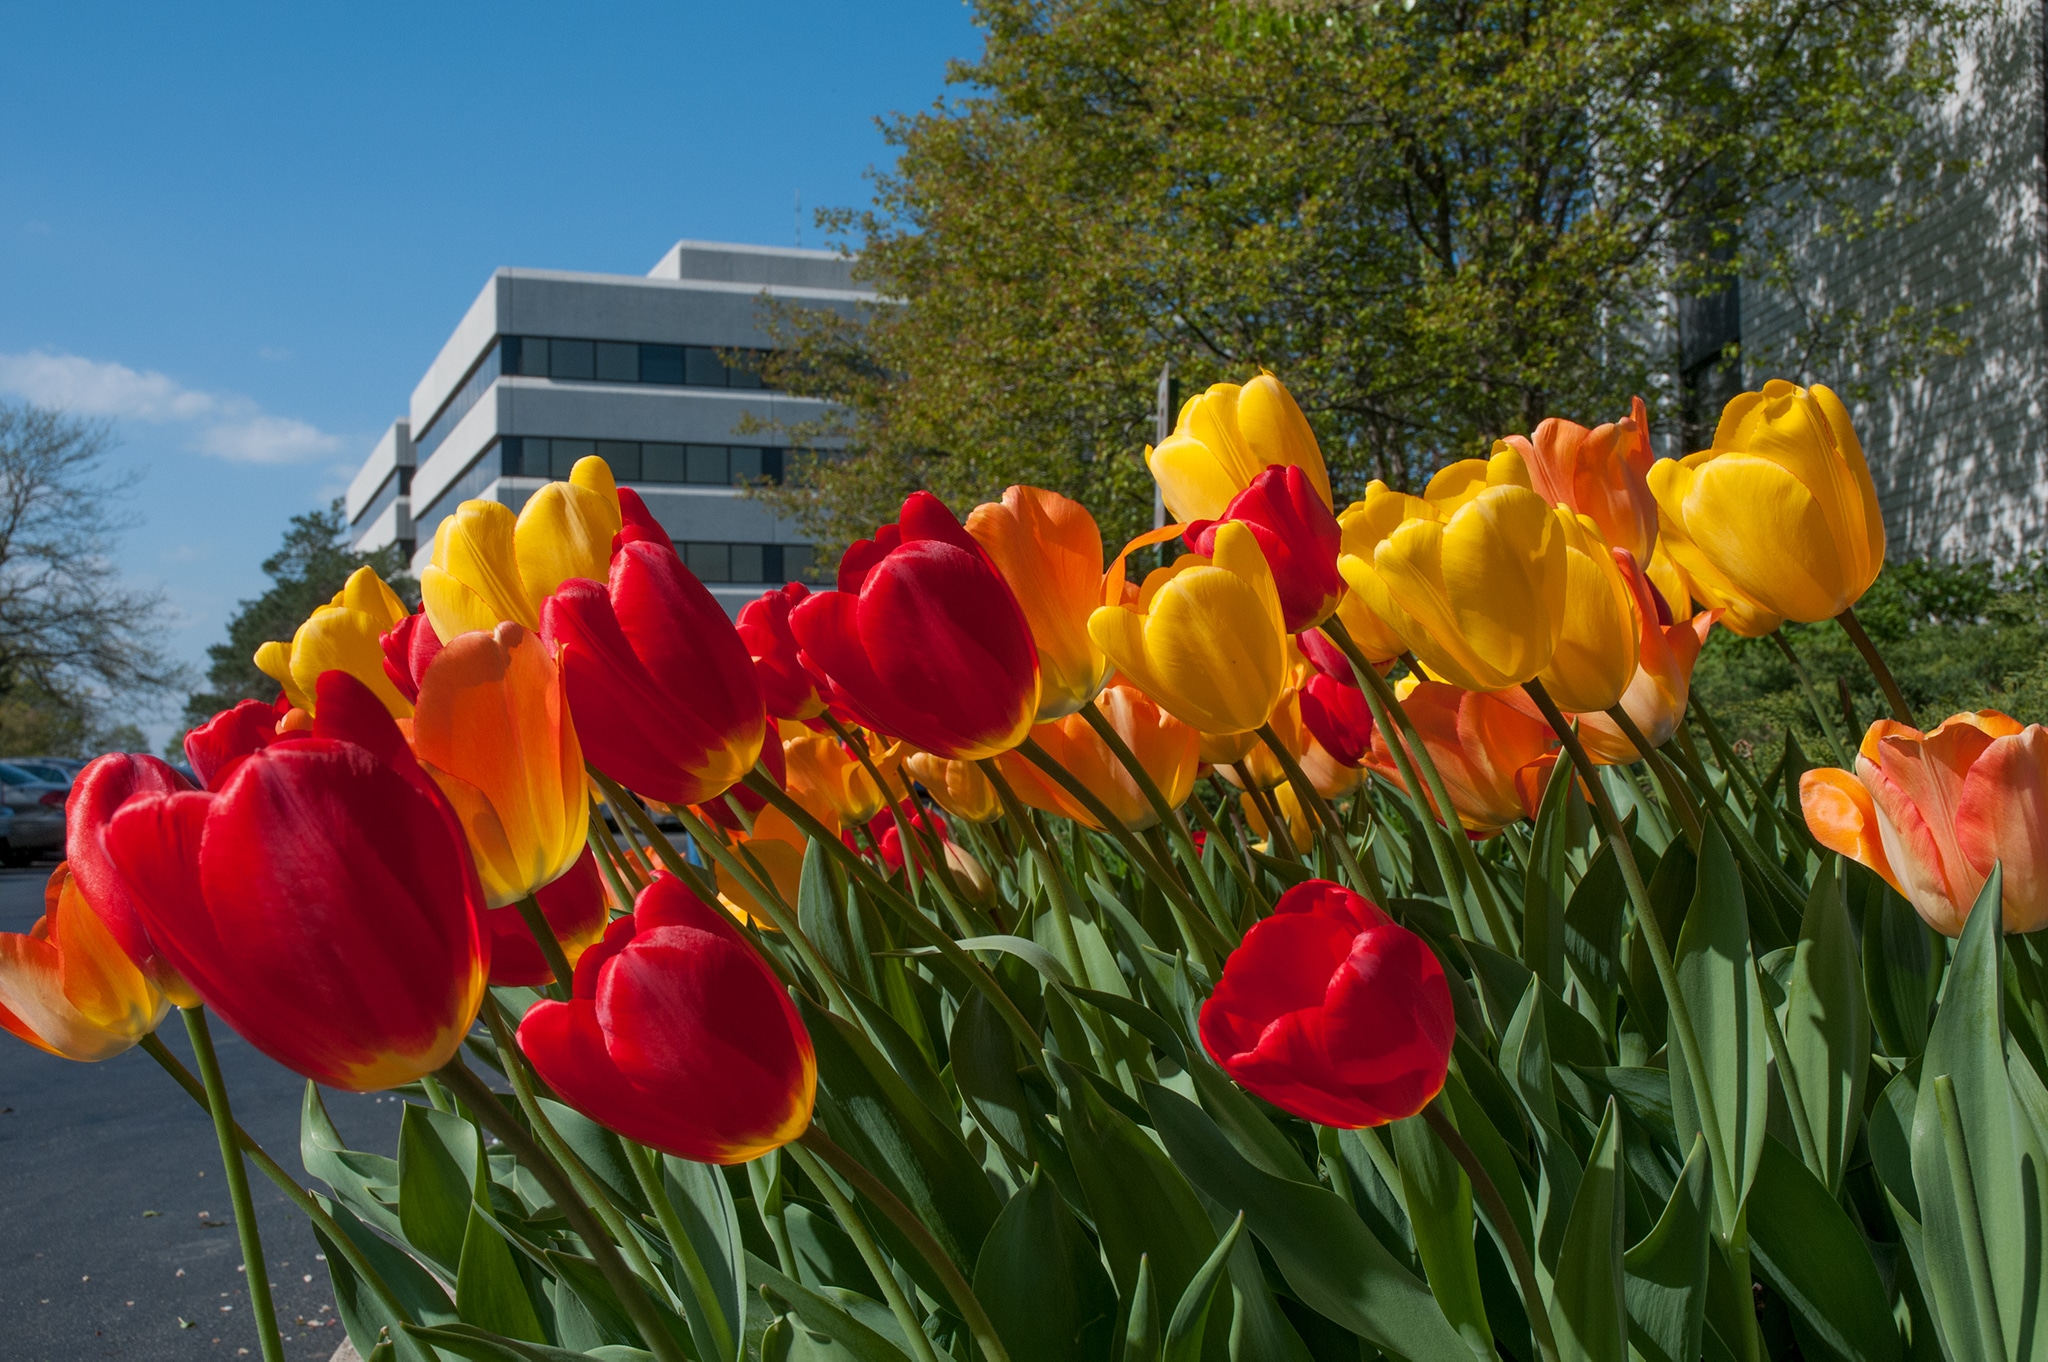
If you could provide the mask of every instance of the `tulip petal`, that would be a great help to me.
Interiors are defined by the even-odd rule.
[[[2033,724],[2018,733],[1994,738],[1975,760],[1964,779],[1955,819],[1959,847],[1979,874],[1987,878],[1994,863],[2003,866],[2003,925],[2006,932],[2027,933],[2048,925],[2048,729]]]
[[[1779,463],[1749,454],[1725,452],[1699,466],[1684,504],[1685,526],[1692,540],[1738,590],[1782,617],[1807,623],[1832,618],[1853,602],[1823,506],[1806,484]]]
[[[580,485],[577,481],[550,482],[537,491],[520,512],[516,520],[515,546],[519,577],[536,618],[542,601],[568,579],[604,582],[608,577],[613,541],[621,525],[616,491],[610,484],[609,468],[600,457],[590,456],[576,464],[579,473],[587,462],[598,467],[584,479],[590,482],[601,471],[603,488]]]
[[[1809,830],[1820,845],[1874,870],[1896,889],[1899,883],[1888,861],[1881,838],[1877,813],[1868,789],[1851,772],[1837,768],[1813,768],[1801,777],[1800,790],[1802,811]]]

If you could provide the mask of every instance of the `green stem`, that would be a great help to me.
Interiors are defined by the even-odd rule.
[[[638,1182],[672,1248],[688,1282],[698,1313],[702,1315],[721,1359],[734,1357],[734,1345],[730,1327],[705,1267],[669,1195],[659,1152],[629,1140],[620,1141]]]
[[[1623,706],[1618,703],[1607,712],[1649,768],[1679,824],[1690,846],[1696,851],[1700,848],[1703,833],[1698,814],[1675,770],[1660,750],[1649,743],[1645,735]]]
[[[923,870],[922,878],[931,880],[945,907],[963,934],[976,934],[977,928],[971,923],[949,865],[945,861],[943,850],[927,842],[914,817],[906,817],[903,810],[906,803],[915,811],[907,783],[901,799],[874,762],[865,741],[856,743],[842,723],[828,712],[822,717],[872,779],[898,830],[905,857],[908,881],[914,889],[920,877],[917,872]]]
[[[1913,712],[1894,676],[1862,626],[1851,605],[1844,609],[1836,618],[1870,669],[1898,721],[1912,727],[1918,727]]]
[[[1294,755],[1279,738],[1269,722],[1261,725],[1257,731],[1262,740],[1275,755],[1297,797],[1319,824],[1325,841],[1351,881],[1354,888],[1377,904],[1386,903],[1386,895],[1375,874],[1369,876],[1351,851],[1342,826],[1330,806],[1305,773]]]
[[[606,794],[607,801],[617,808],[623,809],[648,840],[649,847],[661,864],[707,903],[714,903],[717,897],[715,884],[702,869],[688,863],[660,831],[635,797],[586,762],[588,772]]]
[[[195,1006],[181,1009],[195,1055],[222,1158],[242,1252],[252,1312],[264,1362],[283,1362],[284,1355],[262,1249],[260,1232],[235,1123],[203,1008]]]
[[[588,1206],[602,1219],[636,1274],[649,1283],[668,1290],[634,1232],[626,1215],[612,1201],[610,1190],[589,1171],[552,1124],[539,1104],[525,1056],[519,1047],[513,1029],[495,999],[486,993],[481,1013],[497,1045],[500,1058],[518,1104],[548,1155],[558,1164]]]
[[[1033,821],[993,758],[983,758],[978,764],[998,795],[1006,814],[1018,827],[1048,886],[1055,928],[1070,976],[1085,986],[1093,987],[1073,924],[1073,916],[1078,910],[1076,894],[1062,866],[1058,864]]]
[[[641,886],[636,868],[630,868],[601,816],[594,809],[590,821],[590,837],[594,851],[594,857],[612,890],[618,903],[630,909]]]
[[[1619,820],[1607,792],[1577,734],[1540,682],[1532,679],[1523,686],[1557,734],[1591,794],[1597,819],[1608,837],[1637,918],[1637,924],[1665,994],[1671,1031],[1676,1036],[1710,1150],[1726,1151],[1717,1104],[1708,1083],[1704,1055],[1696,1027],[1680,987],[1669,945],[1653,910],[1630,841]],[[1731,1170],[1723,1168],[1724,1158],[1711,1159],[1717,1197],[1725,1226],[1734,1227],[1739,1206]]]
[[[1835,755],[1839,766],[1850,767],[1850,753],[1820,697],[1803,662],[1792,648],[1781,627],[1767,635],[1792,667],[1810,708]]]
[[[1534,1339],[1544,1362],[1558,1362],[1558,1347],[1530,1254],[1499,1188],[1453,1122],[1442,1094],[1425,1106],[1421,1114],[1432,1131],[1445,1144],[1466,1175],[1515,1274]]]
[[[1235,839],[1227,832],[1199,795],[1193,795],[1188,802],[1207,836],[1216,840],[1222,849],[1220,857],[1246,894],[1255,916],[1262,917],[1270,914],[1270,904],[1259,890],[1253,873],[1237,855]],[[1228,927],[1233,925],[1227,917],[1218,926]]]
[[[1687,714],[1705,733],[1716,758],[1729,773],[1730,792],[1747,817],[1755,803],[1760,803],[1775,813],[1753,775],[1739,759],[1722,734],[1709,709],[1695,690],[1688,697]],[[1682,725],[1674,737],[1684,739],[1681,745],[1696,768],[1705,767]]]
[[[549,994],[559,1001],[566,1001],[573,993],[573,969],[557,937],[537,900],[531,893],[516,900],[520,914],[547,961],[556,981]]]
[[[852,1240],[883,1295],[919,1362],[938,1362],[938,1358],[891,1265],[875,1240],[858,1209],[814,1155],[799,1142],[785,1147],[826,1198],[841,1226]]]
[[[1214,926],[1198,915],[1184,885],[1168,869],[1169,862],[1159,860],[1097,795],[1031,738],[1026,738],[1017,751],[1072,795],[1121,846],[1137,868],[1154,881],[1167,896],[1169,909],[1194,960],[1213,978],[1214,962],[1211,952],[1219,947],[1226,955],[1230,948]],[[1208,938],[1198,934],[1198,925],[1210,928]]]
[[[1267,828],[1269,853],[1292,864],[1303,865],[1302,859],[1294,845],[1292,831],[1275,795],[1257,784],[1248,762],[1238,762],[1229,766],[1244,796],[1249,798]]]
[[[882,1211],[931,1267],[989,1362],[1009,1362],[1008,1355],[986,1313],[961,1272],[920,1219],[855,1158],[828,1138],[815,1124],[790,1149],[802,1147],[815,1155]]]
[[[441,1078],[469,1105],[479,1120],[533,1174],[568,1220],[571,1229],[578,1235],[647,1348],[659,1362],[687,1362],[685,1354],[661,1320],[643,1282],[628,1268],[602,1223],[576,1193],[565,1174],[517,1121],[512,1119],[493,1092],[465,1066],[459,1055],[440,1071]]]
[[[234,1139],[249,1158],[334,1245],[346,1263],[377,1296],[392,1319],[402,1324],[415,1323],[412,1316],[360,1249],[333,1218],[295,1178],[271,1157],[245,1129],[233,1122]],[[200,1107],[211,1110],[204,1085],[172,1054],[159,1037],[153,1034],[144,1037],[140,1045]]]

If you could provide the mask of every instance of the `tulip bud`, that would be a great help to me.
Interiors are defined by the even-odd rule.
[[[1104,567],[1101,536],[1093,517],[1082,504],[1045,489],[1012,485],[998,502],[979,505],[970,513],[964,526],[1008,583],[1025,616],[1037,651],[1040,683],[1037,723],[1077,712],[1106,683],[1112,667],[1088,633],[1087,618],[1098,603]]]
[[[1801,779],[1802,806],[1809,829],[1820,844],[1874,870],[1911,903],[1927,925],[1949,937],[1958,937],[1995,864],[2003,866],[2002,925],[2007,933],[2025,933],[2048,927],[2048,727],[2021,724],[1996,710],[1957,714],[1927,733],[1887,719],[1872,724],[1860,745],[1854,773],[1833,767],[1810,770]]]
[[[753,660],[768,714],[778,720],[803,721],[823,713],[826,707],[801,659],[796,639],[788,623],[791,610],[811,593],[801,582],[791,582],[765,593],[742,608],[735,627]]]
[[[1653,746],[1660,746],[1673,735],[1686,710],[1693,665],[1719,612],[1710,611],[1673,623],[1658,591],[1637,566],[1632,556],[1618,549],[1613,553],[1636,603],[1641,629],[1638,669],[1619,702],[1632,721]],[[1613,719],[1604,713],[1583,713],[1578,716],[1578,734],[1594,760],[1605,763],[1632,763],[1643,758]]]
[[[1240,522],[1251,529],[1272,571],[1287,631],[1295,635],[1320,623],[1333,612],[1345,586],[1336,566],[1343,533],[1327,502],[1327,490],[1319,492],[1299,467],[1268,467],[1228,503],[1220,520],[1194,521],[1184,535],[1189,548],[1200,555],[1213,556],[1215,527],[1225,521]]]
[[[26,934],[0,933],[0,1028],[53,1055],[84,1062],[103,1060],[127,1050],[155,1030],[172,1005],[169,999],[133,962],[99,915],[88,905],[65,864],[58,865],[45,889],[45,913]]]
[[[989,822],[1001,814],[1001,804],[992,784],[977,766],[969,762],[953,761],[920,752],[912,752],[903,757],[902,766],[908,776],[920,783],[935,802],[950,815],[963,821],[977,824]],[[1010,760],[1013,754],[1004,754],[1004,760]]]
[[[632,915],[612,923],[602,942],[579,961],[571,1001],[539,1001],[519,1025],[518,1044],[548,1086],[584,1115],[626,1137],[680,1158],[725,1165],[748,1162],[795,1139],[809,1126],[815,1096],[816,1062],[808,1033],[775,976],[729,921],[664,872],[640,894]]]
[[[331,671],[319,678],[313,732],[267,746],[233,766],[217,792],[141,793],[123,803],[103,832],[109,860],[129,889],[149,938],[205,1003],[256,1048],[302,1075],[333,1087],[363,1092],[403,1084],[438,1069],[453,1056],[478,1013],[488,972],[488,940],[479,925],[486,906],[454,812],[413,758],[380,700],[347,672]]]
[[[1435,1097],[1445,1082],[1456,1027],[1449,989],[1441,964],[1425,943],[1361,896],[1330,881],[1310,880],[1283,893],[1270,916],[1254,924],[1226,961],[1222,976],[1201,1010],[1199,1029],[1204,1048],[1236,1083],[1282,1109],[1315,1123],[1346,1128],[1376,1126],[1415,1115]]]
[[[1120,670],[1171,714],[1204,733],[1231,734],[1250,731],[1267,721],[1287,676],[1286,629],[1272,573],[1252,531],[1240,522],[1223,522],[1215,530],[1213,559],[1187,556],[1147,577],[1137,606],[1104,605],[1090,616],[1090,632]]]
[[[1649,442],[1646,406],[1640,397],[1633,399],[1630,417],[1591,429],[1555,417],[1542,421],[1530,437],[1511,436],[1495,443],[1494,450],[1512,449],[1526,462],[1534,490],[1553,506],[1562,505],[1590,519],[1608,545],[1631,552],[1639,562],[1648,561],[1655,547],[1658,530],[1658,507],[1645,480],[1655,458]]]
[[[1411,687],[1399,702],[1441,775],[1462,827],[1470,834],[1489,835],[1510,824],[1535,815],[1556,756],[1557,738],[1519,691],[1494,693],[1468,691],[1426,680]],[[1368,766],[1406,791],[1385,729],[1374,729]],[[1434,796],[1421,792],[1435,810]]]
[[[408,699],[385,672],[381,636],[407,618],[406,606],[372,569],[368,565],[355,570],[329,603],[316,609],[297,630],[290,644],[265,643],[254,656],[257,667],[278,681],[295,706],[312,713],[318,676],[332,669],[348,672],[371,689],[394,717],[406,717],[412,712]]]
[[[884,796],[855,755],[832,734],[784,724],[782,746],[788,774],[786,788],[795,800],[827,827],[867,823],[885,804]],[[875,743],[870,742],[870,756],[880,762]]]
[[[187,732],[182,742],[187,760],[204,788],[216,788],[233,762],[270,743],[277,735],[279,716],[275,708],[256,700],[243,700],[230,709],[217,713],[205,723]]]
[[[1372,745],[1374,719],[1362,691],[1352,685],[1342,684],[1327,675],[1320,674],[1311,678],[1300,694],[1299,705],[1303,724],[1316,741],[1339,764],[1352,767],[1362,764]]]
[[[417,702],[420,681],[444,644],[423,609],[409,615],[380,637],[380,645],[384,655],[383,669],[396,688],[410,701]]]
[[[1332,503],[1328,474],[1313,432],[1290,393],[1272,374],[1265,372],[1245,385],[1219,383],[1189,399],[1182,407],[1174,433],[1146,455],[1166,508],[1181,522],[1224,518],[1228,503],[1270,466],[1299,467],[1328,508]]]
[[[1618,702],[1637,672],[1642,627],[1630,585],[1592,522],[1561,507],[1554,511],[1565,547],[1566,575],[1565,608],[1555,650],[1538,678],[1561,708],[1569,712],[1602,712]]]
[[[863,725],[945,758],[971,760],[1008,750],[1028,734],[1039,700],[1037,650],[1024,611],[988,556],[936,496],[918,491],[905,500],[899,522],[848,548],[839,568],[839,592],[815,594],[792,610],[790,621],[806,662],[831,701],[854,713]]]

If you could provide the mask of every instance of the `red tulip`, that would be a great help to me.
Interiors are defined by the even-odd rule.
[[[319,677],[311,734],[281,739],[235,764],[215,792],[140,793],[125,801],[104,829],[105,848],[154,944],[205,1002],[257,1048],[296,1072],[330,1086],[360,1091],[392,1087],[438,1069],[452,1057],[480,1008],[488,970],[489,936],[480,928],[485,899],[453,811],[414,759],[380,699],[352,675],[330,670]]]
[[[1038,705],[1038,651],[1026,617],[1005,579],[941,500],[921,490],[905,500],[899,521],[848,548],[839,567],[839,592],[813,594],[795,606],[789,620],[804,659],[829,701],[850,711],[862,725],[951,760],[973,760],[1009,750],[1028,736]]]
[[[826,707],[800,657],[797,642],[788,622],[791,610],[811,593],[803,583],[791,582],[748,603],[739,613],[737,630],[753,659],[769,715],[780,720],[801,721],[812,719],[824,711]]]
[[[760,754],[766,723],[761,690],[748,650],[713,595],[684,567],[673,546],[630,488],[618,493],[625,520],[611,559],[609,587],[581,579],[565,580],[541,607],[541,629],[565,675],[571,713],[586,757],[600,772],[640,795],[671,805],[699,804],[716,797],[752,770]]]
[[[188,1007],[198,1000],[191,987],[152,942],[128,885],[109,859],[103,840],[104,829],[118,808],[132,797],[148,794],[169,795],[193,789],[181,775],[162,760],[148,755],[113,753],[96,758],[78,773],[66,801],[66,858],[72,883],[132,963],[175,1004]],[[242,702],[269,717],[274,711],[256,701]]]
[[[1290,1113],[1320,1124],[1349,1128],[1380,1125],[1416,1114],[1436,1096],[1445,1081],[1455,1030],[1451,998],[1441,965],[1427,945],[1361,896],[1330,881],[1309,880],[1284,893],[1271,916],[1255,924],[1231,956],[1198,1021],[1201,1038],[1210,1055],[1242,1087]]]
[[[601,939],[608,922],[604,885],[592,852],[587,848],[566,873],[536,891],[534,897],[572,967],[582,954]],[[554,981],[553,971],[516,904],[486,910],[485,923],[491,936],[489,981],[491,985],[537,987]]]
[[[718,798],[708,800],[697,807],[698,815],[732,833],[744,832],[744,824],[730,806],[736,802],[750,819],[766,807],[766,799],[744,785],[734,785]],[[772,734],[763,743],[759,761],[760,766],[778,788],[787,789],[787,763],[782,743]]]
[[[420,680],[444,645],[422,608],[405,617],[397,626],[380,635],[384,672],[408,701],[417,702]]]
[[[1349,659],[1320,629],[1304,630],[1295,636],[1295,642],[1306,659],[1317,672],[1346,686],[1357,688],[1360,683]]]
[[[182,744],[188,761],[203,787],[214,788],[233,762],[267,745],[276,738],[278,722],[283,716],[275,706],[251,699],[218,713],[204,724],[187,732]]]
[[[1300,693],[1300,711],[1303,724],[1329,754],[1345,766],[1361,766],[1371,748],[1374,725],[1373,716],[1362,691],[1355,686],[1341,683],[1326,674],[1320,673],[1312,677]]]
[[[816,1064],[809,1036],[781,984],[724,913],[700,900],[665,871],[639,894],[633,914],[612,923],[603,940],[578,962],[572,1000],[536,1003],[519,1027],[518,1042],[542,1078],[571,1106],[620,1134],[681,1158],[718,1165],[744,1163],[793,1140],[809,1126],[815,1094]]]
[[[1346,587],[1337,567],[1343,532],[1322,494],[1300,467],[1275,465],[1263,470],[1246,489],[1232,498],[1220,519],[1191,522],[1183,537],[1191,551],[1213,558],[1215,526],[1226,521],[1239,521],[1250,527],[1273,573],[1288,633],[1298,633],[1322,622],[1335,608]]]
[[[890,872],[902,870],[905,860],[902,833],[893,815],[886,809],[869,822],[869,830],[874,835],[884,863]],[[905,803],[898,806],[897,813],[913,828],[913,835],[944,844],[951,839],[946,819],[935,810],[928,810]]]

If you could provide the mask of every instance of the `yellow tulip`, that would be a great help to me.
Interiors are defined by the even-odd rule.
[[[1148,463],[1166,506],[1179,521],[1220,519],[1228,503],[1269,465],[1300,466],[1327,505],[1333,505],[1327,470],[1312,430],[1289,392],[1272,374],[1263,372],[1246,385],[1219,383],[1189,399],[1182,407],[1174,433],[1148,452]]]
[[[255,666],[278,681],[293,705],[311,714],[318,678],[325,671],[341,669],[367,684],[396,718],[410,716],[413,707],[384,671],[381,636],[404,620],[409,611],[370,566],[358,568],[328,603],[316,609],[296,631],[291,643],[267,642],[255,653]]]
[[[1313,843],[1314,827],[1290,783],[1283,782],[1272,790],[1270,796],[1287,826],[1290,839],[1297,853],[1306,853]],[[1262,848],[1271,853],[1271,833],[1257,803],[1250,794],[1240,795],[1240,804],[1247,823],[1255,834],[1267,839]]]
[[[1267,720],[1286,677],[1286,630],[1272,573],[1249,527],[1228,521],[1217,528],[1213,560],[1189,555],[1147,577],[1136,607],[1118,604],[1100,606],[1089,617],[1090,634],[1118,668],[1136,685],[1176,717],[1203,732],[1229,734],[1255,729]]]
[[[979,505],[967,517],[965,528],[996,565],[1021,605],[1038,651],[1040,685],[1036,723],[1078,712],[1108,680],[1112,666],[1088,633],[1088,616],[1099,601],[1104,568],[1101,535],[1092,515],[1080,503],[1045,489],[1012,485],[998,502]]]
[[[907,775],[919,782],[948,815],[963,821],[977,824],[990,821],[1003,812],[994,788],[980,769],[972,762],[951,760],[918,750],[903,757],[902,767]]]
[[[82,894],[66,863],[60,863],[45,887],[45,913],[26,934],[0,933],[0,1028],[51,1054],[83,1062],[97,1062],[121,1053],[155,1030],[172,1005],[162,991],[132,962]]]
[[[518,516],[498,501],[466,500],[436,530],[430,565],[421,574],[421,592],[429,620],[443,639],[508,621],[536,629],[540,604],[566,580],[579,577],[608,582],[612,539],[621,525],[617,494],[608,465],[595,455],[578,461],[567,483],[551,483],[537,492]]]
[[[1569,573],[1567,538],[1559,518],[1531,488],[1521,459],[1510,451],[1487,461],[1466,461],[1439,472],[1422,499],[1397,493],[1375,481],[1351,512],[1340,568],[1349,586],[1434,675],[1468,690],[1494,691],[1521,684],[1549,667],[1565,627]]]
[[[1256,731],[1248,730],[1239,733],[1220,735],[1199,733],[1198,756],[1202,764],[1218,768],[1235,764],[1245,759],[1251,751],[1262,744]]]
[[[810,841],[786,814],[770,806],[756,813],[752,833],[734,834],[734,854],[750,871],[764,878],[785,905],[793,909],[797,902],[803,862]],[[744,918],[762,930],[779,930],[758,900],[721,862],[715,871],[721,904],[736,918]]]
[[[1270,790],[1287,781],[1288,777],[1277,756],[1264,741],[1260,740],[1253,743],[1237,761],[1222,769],[1222,774],[1231,784],[1242,786],[1244,782],[1240,777],[1247,777],[1255,788]],[[1301,720],[1299,698],[1301,680],[1297,676],[1284,687],[1267,720],[1276,735],[1298,762],[1307,751],[1310,738]]]
[[[423,674],[411,735],[415,754],[452,803],[462,825],[489,905],[496,908],[516,902],[566,873],[585,849],[590,804],[581,749],[570,719],[562,674],[537,634],[507,622],[489,632],[475,631],[451,639]]]
[[[1707,634],[1717,619],[1717,612],[1708,611],[1668,622],[1659,611],[1646,574],[1626,563],[1623,571],[1635,598],[1642,629],[1637,670],[1619,703],[1652,746],[1661,746],[1676,731],[1689,699],[1690,676]],[[1631,763],[1643,759],[1617,723],[1605,713],[1578,714],[1578,732],[1591,757],[1600,764]]]
[[[1662,533],[1673,536],[1672,556],[1716,606],[1714,594],[1724,589],[1769,615],[1805,623],[1839,616],[1862,596],[1883,566],[1887,539],[1871,476],[1846,410],[1834,393],[1824,386],[1803,387],[1773,379],[1759,392],[1741,393],[1724,408],[1711,449],[1653,467],[1650,487],[1658,500]]]
[[[833,733],[813,731],[801,724],[784,721],[780,724],[786,769],[786,788],[793,798],[827,826],[861,824],[871,820],[884,806],[884,798],[865,769]]]
[[[1192,792],[1199,756],[1198,733],[1137,688],[1118,677],[1093,702],[1159,789],[1170,807],[1179,808]],[[1154,809],[1132,775],[1081,714],[1038,725],[1031,734],[1041,747],[1128,828],[1142,831],[1158,822]],[[1092,830],[1103,830],[1099,822],[1076,797],[1014,750],[998,758],[1003,773],[1024,803],[1066,817]]]
[[[1569,712],[1601,712],[1618,702],[1637,674],[1642,626],[1629,582],[1591,519],[1561,506],[1554,510],[1566,546],[1567,578],[1564,621],[1552,659],[1537,677],[1560,707]]]

